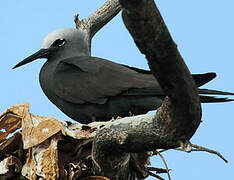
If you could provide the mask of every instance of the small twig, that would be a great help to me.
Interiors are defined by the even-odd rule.
[[[165,179],[156,174],[153,173],[147,170],[146,170],[150,176],[154,177],[160,180],[165,180]]]
[[[162,168],[148,167],[147,166],[147,170],[152,171],[156,171],[157,174],[166,173],[167,173],[167,170]],[[170,170],[170,169],[169,168],[169,170]]]
[[[81,21],[79,19],[79,14],[75,14],[77,15],[74,15],[74,20],[76,27],[76,29],[80,29],[79,28]]]
[[[9,117],[11,116],[12,117],[18,118],[22,118],[22,117],[17,115],[13,113],[9,113],[4,116]]]
[[[162,153],[167,151],[171,149],[163,149],[159,151],[158,152]]]
[[[208,152],[214,154],[216,154],[218,156],[227,163],[229,162],[221,155],[222,154],[214,150],[210,149],[200,146],[193,144],[190,145],[194,148],[197,148],[192,150],[195,151],[203,151]]]
[[[154,154],[159,155],[163,162],[166,168],[168,176],[168,179],[171,180],[170,173],[169,174],[169,169],[165,160],[161,153],[156,150],[155,149]]]
[[[106,24],[114,17],[119,13],[121,9],[120,7],[119,0],[107,0],[101,7],[88,17],[80,21],[78,21],[78,29],[81,29],[87,31],[90,36],[90,41],[92,38],[98,30],[99,30]],[[76,27],[77,27],[77,23],[75,22],[76,23]]]
[[[204,151],[212,154],[216,154],[218,156],[226,163],[229,162],[221,155],[222,154],[214,150],[210,149],[200,146],[194,144],[190,144],[192,148],[191,151],[187,151],[182,148],[177,148],[174,150],[184,151],[184,152],[199,151]]]
[[[91,41],[96,32],[98,31],[105,25],[120,12],[121,8],[119,2],[119,0],[107,0],[102,6],[88,17],[84,19],[80,20],[79,20],[78,16],[80,16],[78,14],[74,16],[74,21],[77,29],[78,29],[84,32],[86,36],[86,39],[89,45],[89,52],[91,55]]]

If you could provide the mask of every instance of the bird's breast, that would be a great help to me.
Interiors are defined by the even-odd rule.
[[[53,102],[55,98],[53,94],[54,78],[54,74],[56,69],[57,63],[55,63],[47,61],[43,66],[40,71],[39,78],[40,85],[43,91],[48,98]]]

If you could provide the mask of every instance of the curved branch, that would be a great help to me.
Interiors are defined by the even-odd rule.
[[[166,95],[168,95],[171,102],[171,107],[167,108],[169,104],[164,102],[164,108],[162,107],[157,116],[165,116],[162,120],[168,124],[167,131],[171,131],[171,135],[180,138],[190,139],[200,123],[201,115],[201,109],[199,97],[197,91],[197,89],[189,71],[182,58],[178,50],[176,45],[172,39],[166,26],[153,0],[119,0],[124,9],[122,14],[125,25],[131,34],[140,51],[146,55],[150,68],[159,82]]]
[[[107,0],[101,7],[87,18],[80,21],[77,19],[76,19],[78,16],[75,17],[75,21],[77,29],[78,28],[87,31],[90,37],[89,37],[91,41],[92,38],[98,30],[99,30],[106,24],[114,17],[119,13],[121,9],[118,0]]]
[[[84,32],[86,36],[86,39],[89,45],[89,52],[91,55],[91,41],[96,32],[102,28],[105,25],[120,12],[121,9],[118,0],[107,0],[100,8],[88,17],[87,18],[80,21],[78,18],[79,15],[78,14],[74,16],[74,21],[76,25],[76,28]]]
[[[112,178],[126,167],[122,168],[118,165],[127,161],[126,156],[132,152],[140,152],[154,149],[155,148],[170,148],[179,146],[189,140],[195,132],[199,125],[201,120],[201,109],[200,102],[196,87],[191,75],[170,35],[166,26],[153,0],[119,0],[122,7],[122,14],[124,22],[140,51],[145,54],[150,68],[157,79],[167,96],[162,105],[158,110],[155,116],[147,115],[121,119],[110,124],[99,130],[93,142],[93,158],[100,172],[107,176]],[[117,162],[118,166],[115,166]],[[112,167],[110,170],[108,167]]]

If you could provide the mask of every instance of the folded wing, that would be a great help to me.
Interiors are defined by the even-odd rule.
[[[138,89],[139,94],[147,95],[146,90],[152,91],[153,89],[154,95],[162,95],[164,94],[159,84],[156,80],[152,74],[147,74],[138,72],[132,69],[122,65],[103,59],[99,58],[82,56],[83,57],[74,57],[67,59],[63,61],[57,66],[56,71],[54,75],[54,90],[57,95],[67,101],[80,104],[86,103],[90,103],[103,104],[107,101],[109,97],[123,94],[134,89]],[[140,89],[144,90],[141,93]]]

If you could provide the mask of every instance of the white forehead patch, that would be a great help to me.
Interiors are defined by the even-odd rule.
[[[66,39],[66,41],[80,40],[83,41],[85,40],[85,34],[82,32],[74,28],[65,28],[67,29],[63,29],[57,30],[53,32],[48,34],[43,41],[42,46],[43,49],[49,48],[55,40],[60,39]]]

